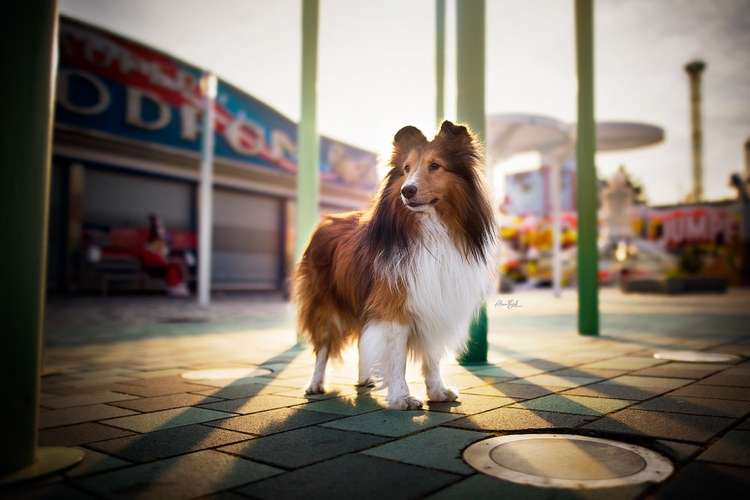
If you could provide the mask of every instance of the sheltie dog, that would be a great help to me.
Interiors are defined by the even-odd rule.
[[[406,361],[409,354],[421,363],[429,401],[455,401],[459,395],[443,383],[438,364],[445,353],[464,349],[470,324],[493,285],[495,269],[496,227],[483,179],[481,146],[476,137],[464,126],[445,121],[431,142],[414,126],[403,127],[394,137],[390,168],[372,205],[368,210],[327,216],[316,228],[296,270],[293,289],[298,311],[298,328],[311,341],[316,357],[314,372],[307,394],[324,393],[325,368],[329,357],[338,357],[349,343],[358,340],[359,354],[359,386],[369,386],[377,378],[387,389],[388,407],[395,409],[418,409],[423,403],[410,394],[405,378]]]

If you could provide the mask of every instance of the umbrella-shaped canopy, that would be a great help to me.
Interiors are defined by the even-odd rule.
[[[530,152],[548,153],[557,150],[566,150],[572,152],[575,144],[576,124],[567,124],[557,119],[541,115],[525,114],[495,114],[488,116],[488,134],[487,138],[488,152],[494,161],[500,161],[516,154]],[[599,122],[596,127],[597,143],[597,151],[616,151],[643,147],[659,143],[664,139],[664,130],[657,126],[643,123],[627,122]]]

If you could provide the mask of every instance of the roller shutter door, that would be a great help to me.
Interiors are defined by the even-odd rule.
[[[191,229],[191,214],[194,189],[190,183],[106,170],[89,169],[85,171],[84,208],[84,224],[108,228],[120,226],[127,227],[148,227],[148,214],[158,214],[167,229]]]
[[[243,192],[215,188],[214,196],[213,254],[212,265],[212,286],[218,289],[275,289],[279,287],[280,279],[280,254],[281,208],[279,199],[254,195]]]

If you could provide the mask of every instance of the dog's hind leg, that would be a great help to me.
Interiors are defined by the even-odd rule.
[[[321,394],[325,392],[324,387],[325,372],[329,353],[329,346],[326,344],[319,348],[316,354],[315,366],[312,378],[309,387],[306,389],[305,394]]]

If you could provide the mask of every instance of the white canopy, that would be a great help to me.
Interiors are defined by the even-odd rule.
[[[493,161],[500,161],[516,154],[527,152],[539,152],[543,154],[563,149],[572,153],[575,146],[576,124],[563,122],[553,117],[529,114],[495,114],[488,116],[488,132],[487,136],[488,152]],[[638,148],[659,143],[664,139],[664,130],[657,126],[643,123],[625,122],[600,122],[596,124],[597,151],[614,151]]]

